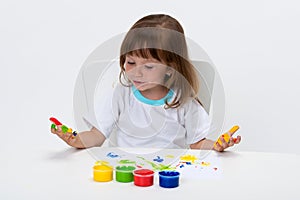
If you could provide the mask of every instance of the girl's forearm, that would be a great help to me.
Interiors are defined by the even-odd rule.
[[[206,139],[203,139],[199,141],[196,143],[190,145],[190,148],[193,149],[211,150],[214,148],[214,141],[204,138]]]
[[[93,128],[89,131],[85,131],[80,133],[76,136],[76,140],[74,142],[71,146],[75,147],[80,149],[93,147],[97,146],[101,146],[105,140],[106,139],[104,135],[96,129],[94,128]]]

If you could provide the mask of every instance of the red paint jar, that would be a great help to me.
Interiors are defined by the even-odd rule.
[[[147,169],[138,169],[133,171],[134,179],[134,184],[137,186],[145,187],[154,185],[153,184],[154,176],[154,171]]]

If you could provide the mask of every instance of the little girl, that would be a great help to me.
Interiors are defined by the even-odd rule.
[[[120,51],[120,68],[119,83],[114,89],[111,94],[108,94],[104,101],[98,103],[95,110],[97,122],[96,124],[86,120],[91,127],[90,131],[85,131],[80,133],[74,138],[71,133],[63,134],[60,125],[57,129],[51,128],[51,132],[56,134],[68,144],[73,147],[80,148],[87,148],[102,145],[106,138],[109,138],[114,129],[116,130],[116,145],[122,147],[178,148],[207,149],[213,149],[217,151],[221,151],[240,142],[241,137],[233,138],[231,132],[229,141],[227,142],[221,137],[222,144],[205,138],[209,134],[210,123],[209,118],[201,103],[197,97],[199,88],[199,81],[195,69],[189,60],[186,42],[183,28],[178,21],[170,16],[162,14],[146,16],[136,22],[127,33],[122,43]]]

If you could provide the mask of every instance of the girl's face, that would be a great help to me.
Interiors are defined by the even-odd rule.
[[[168,67],[159,61],[155,59],[146,59],[141,57],[128,55],[127,54],[124,66],[126,74],[129,79],[138,90],[142,92],[144,91],[162,88],[164,88],[164,81],[165,77],[168,72]]]

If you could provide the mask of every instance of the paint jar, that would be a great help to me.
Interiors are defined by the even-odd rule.
[[[95,181],[102,182],[107,182],[112,180],[113,178],[113,167],[109,165],[94,165],[93,170],[93,177]]]
[[[144,187],[151,186],[153,185],[154,175],[154,171],[149,169],[138,169],[133,171],[134,179],[134,185]]]
[[[133,181],[133,170],[135,170],[135,167],[133,166],[117,166],[115,170],[116,180],[116,181],[124,183],[131,182]]]
[[[161,187],[168,188],[174,188],[179,186],[179,179],[180,173],[176,171],[160,171],[159,174],[159,184]]]

